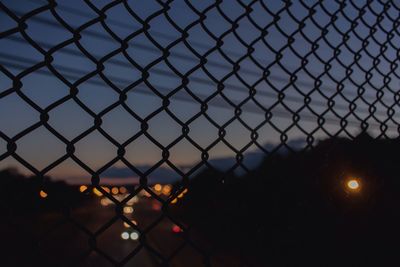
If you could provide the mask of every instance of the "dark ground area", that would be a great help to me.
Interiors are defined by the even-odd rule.
[[[159,266],[168,262],[170,266],[205,266],[204,254],[212,266],[391,266],[398,261],[398,242],[400,235],[400,188],[398,151],[400,151],[400,140],[374,140],[366,134],[361,134],[354,140],[335,138],[322,141],[313,149],[295,153],[269,155],[258,168],[245,176],[237,177],[232,174],[209,170],[202,172],[189,182],[187,194],[174,205],[170,205],[162,210],[154,199],[142,197],[133,207],[133,215],[141,232],[149,230],[145,235],[145,245],[137,255],[125,262],[124,258],[141,245],[143,240],[121,240],[121,233],[126,230],[119,217],[109,228],[101,230],[104,225],[115,217],[115,206],[101,207],[99,198],[79,192],[77,188],[47,180],[44,184],[35,178],[26,178],[11,170],[1,171],[2,189],[0,199],[2,214],[0,231],[1,239],[2,266],[113,266],[112,262],[124,262],[128,266]],[[175,224],[168,215],[186,228],[180,233],[173,233]],[[360,188],[350,189],[347,184],[352,179],[357,181]],[[45,198],[40,198],[38,194],[43,188],[50,194]],[[97,233],[94,241],[91,233]],[[149,226],[158,221],[154,227]]]
[[[176,215],[200,231],[212,240],[212,251],[217,254],[228,249],[240,252],[247,266],[389,266],[398,261],[397,242],[400,236],[400,187],[398,154],[400,150],[400,140],[375,140],[366,134],[361,134],[354,141],[338,138],[329,139],[319,143],[314,149],[301,153],[269,156],[258,169],[243,177],[239,177],[211,171],[206,171],[192,181],[187,197],[177,205]],[[359,183],[359,187],[356,191],[348,188],[347,182],[355,178]]]

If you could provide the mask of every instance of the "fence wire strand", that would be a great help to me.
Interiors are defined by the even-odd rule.
[[[184,247],[189,246],[202,254],[205,266],[210,266],[210,259],[206,249],[193,242],[188,234],[190,227],[185,227],[170,214],[168,209],[172,201],[186,189],[192,176],[203,167],[215,168],[210,162],[210,152],[220,144],[224,144],[235,156],[235,162],[221,179],[222,183],[235,169],[251,170],[243,163],[247,152],[254,146],[269,155],[284,147],[294,152],[289,144],[290,132],[295,129],[304,136],[305,146],[301,149],[311,149],[315,144],[317,131],[331,137],[344,135],[353,138],[351,127],[358,127],[365,131],[373,129],[378,130],[377,138],[386,138],[400,133],[400,125],[396,118],[400,97],[396,84],[400,76],[398,67],[400,8],[394,1],[304,1],[283,1],[278,4],[271,1],[212,1],[207,5],[188,0],[182,1],[154,1],[158,8],[148,14],[142,13],[138,7],[124,0],[110,1],[101,7],[88,0],[84,1],[85,9],[75,8],[55,0],[43,1],[23,1],[36,8],[21,11],[6,2],[0,2],[1,16],[14,22],[15,26],[0,31],[0,39],[28,46],[41,56],[33,59],[25,55],[12,55],[12,51],[2,50],[0,54],[0,73],[13,84],[0,90],[0,100],[15,95],[39,114],[37,122],[11,136],[0,130],[0,138],[7,144],[6,151],[0,155],[0,161],[12,158],[26,168],[43,182],[47,174],[65,161],[72,160],[91,176],[91,185],[116,204],[115,216],[94,232],[75,220],[66,206],[64,211],[65,221],[74,225],[87,236],[89,247],[76,262],[95,252],[115,266],[122,266],[144,249],[148,250],[166,266]],[[40,169],[18,152],[18,142],[42,126],[65,146],[65,153],[50,164]],[[140,233],[140,245],[121,260],[116,259],[98,246],[97,238],[118,220],[122,220]],[[71,140],[49,123],[52,111],[64,105],[73,100],[92,120],[94,124]],[[138,187],[125,199],[120,201],[101,186],[101,175],[119,161],[140,177]],[[70,90],[67,95],[43,107],[22,90],[23,80],[33,74],[54,78]],[[143,229],[132,223],[123,213],[123,205],[143,190],[162,204],[162,211],[156,220]],[[112,159],[96,170],[84,162],[76,153],[79,143],[96,131],[117,149]],[[166,217],[184,230],[184,243],[168,256],[163,255],[147,241],[146,235]],[[104,116],[120,107],[140,124],[140,130],[122,143],[103,128]],[[161,151],[162,157],[145,171],[141,169],[126,156],[128,146],[144,136]],[[165,200],[150,189],[149,176],[165,164],[179,175],[182,187]],[[118,95],[118,99],[98,113],[80,99],[80,88],[86,84],[107,88]],[[181,134],[166,146],[149,132],[150,120],[162,113],[167,114],[181,129]],[[184,171],[170,159],[174,146],[186,141],[201,154],[201,162]],[[191,124],[201,116],[217,129],[218,137],[205,148],[190,136]],[[150,96],[160,100],[161,105],[144,117],[139,114],[126,103],[130,94]],[[52,28],[65,30],[65,39],[55,44],[32,36],[29,31],[34,22],[44,29]],[[229,142],[227,136],[232,123],[238,123],[250,133],[250,139],[241,149]],[[90,71],[64,65],[55,60],[60,53],[87,60],[94,66]],[[173,110],[173,99],[199,106],[198,111],[185,122]],[[279,136],[279,142],[272,150],[265,148],[260,140],[260,131],[266,125]],[[99,45],[110,43],[117,44],[110,53],[101,55],[85,43],[84,38],[94,38]],[[109,63],[112,68],[125,67],[141,73],[137,80],[107,73]],[[210,106],[231,111],[233,115],[222,124],[209,114]],[[170,11],[179,7],[192,12],[187,14],[190,20],[183,28]],[[134,26],[127,22],[112,18],[112,10],[117,7],[123,9],[139,27]],[[181,82],[176,86],[157,84],[150,77],[155,74],[165,79],[173,77]],[[241,117],[247,112],[264,117],[255,127]],[[145,65],[139,63],[135,55],[150,52],[158,55]],[[153,29],[155,21],[161,17],[174,34]],[[73,24],[64,16],[68,13],[76,15],[84,22]],[[208,41],[191,40],[196,30],[207,36]],[[223,29],[209,21],[209,17],[217,17],[220,23],[230,26]],[[241,47],[243,52],[234,51],[225,45],[232,42]],[[210,93],[197,90],[193,84],[215,89]],[[289,127],[282,127],[274,118],[291,121]],[[288,53],[298,65],[289,66],[286,58]],[[308,14],[301,17],[293,7],[305,9]],[[240,100],[231,98],[232,92],[245,94]],[[123,38],[115,29],[119,27],[129,32]],[[147,44],[132,44],[136,39],[145,37]],[[228,9],[230,5],[240,12],[233,17]],[[315,128],[304,128],[303,122],[315,123]],[[246,24],[248,36],[243,35],[242,24]],[[260,45],[268,56],[264,57],[259,53]],[[182,67],[179,62],[186,62],[190,67]],[[334,132],[328,125],[339,126]],[[262,20],[254,14],[262,13]],[[280,36],[281,40],[273,38],[274,34]],[[267,90],[258,89],[265,84]],[[174,50],[185,49],[186,53]],[[216,53],[220,60],[213,58]],[[296,42],[304,42],[301,47]]]

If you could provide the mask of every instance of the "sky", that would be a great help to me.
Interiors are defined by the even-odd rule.
[[[379,135],[382,121],[388,126],[387,136],[397,137],[397,120],[387,120],[389,112],[397,113],[399,106],[396,102],[399,72],[395,61],[398,56],[399,33],[393,23],[398,20],[400,4],[385,10],[377,0],[367,6],[365,1],[357,1],[357,6],[349,1],[342,10],[336,1],[329,1],[319,4],[315,1],[305,1],[308,7],[296,0],[288,8],[283,1],[242,1],[243,5],[251,6],[251,12],[246,16],[245,8],[235,0],[226,0],[217,5],[212,1],[172,1],[166,10],[158,1],[90,1],[92,6],[79,0],[59,1],[54,9],[44,8],[47,2],[36,0],[6,0],[1,3],[20,18],[33,10],[38,11],[25,20],[26,31],[2,34],[18,26],[2,7],[0,17],[0,65],[14,76],[20,77],[21,93],[6,93],[14,84],[4,71],[0,71],[0,132],[11,139],[41,119],[38,110],[48,109],[49,125],[69,142],[94,126],[94,118],[100,113],[102,121],[101,132],[96,129],[75,144],[75,156],[96,172],[117,156],[117,147],[104,137],[104,133],[113,138],[113,142],[125,145],[127,162],[143,171],[162,160],[161,146],[165,147],[181,138],[170,150],[169,162],[185,169],[201,161],[201,151],[182,135],[182,125],[187,124],[190,130],[188,136],[203,149],[207,149],[210,159],[235,157],[237,151],[258,152],[268,144],[280,144],[283,132],[289,141],[304,140],[310,133],[318,140],[340,132],[340,119],[349,113],[350,106],[355,104],[354,113],[347,117],[349,124],[338,134],[349,137],[359,132],[360,122],[367,117],[370,134]],[[66,154],[66,144],[42,126],[22,136],[17,140],[17,154],[37,170],[42,170]],[[68,158],[46,173],[51,176],[71,182],[87,180],[90,174]],[[31,173],[11,157],[0,160],[0,169],[15,166],[25,173]],[[141,119],[148,122],[147,133],[160,143],[155,145],[145,134],[132,140],[141,129]],[[52,51],[53,62],[29,72],[23,71],[43,62],[47,51]],[[58,105],[52,105],[70,95],[70,86],[75,83],[78,90],[76,97]],[[210,147],[218,137],[219,127],[224,127],[226,134],[218,143]],[[0,156],[7,151],[7,142],[0,137]],[[95,60],[102,60],[104,68],[100,75],[96,70]],[[122,90],[128,93],[123,105],[117,104]],[[107,17],[100,24],[96,10],[103,10]],[[321,130],[316,114],[323,114],[326,121]],[[257,129],[257,145],[251,142],[251,129]],[[124,170],[127,166],[119,160],[111,168]],[[80,39],[73,42],[72,29],[79,29]],[[271,123],[264,124],[267,109],[271,109]],[[207,101],[208,108],[205,114],[201,114],[201,101]],[[169,108],[163,108],[162,96],[169,96]],[[292,128],[294,112],[299,112],[300,120]],[[331,96],[336,105],[329,111],[328,103]],[[199,68],[200,57],[206,57],[207,63]],[[235,118],[235,106],[240,106],[242,113]],[[240,69],[234,72],[232,62],[239,62]],[[304,99],[308,93],[311,99],[304,109]],[[201,11],[206,15],[202,23],[198,23]],[[188,83],[183,85],[181,75],[187,75]],[[224,42],[215,50],[217,37]],[[149,76],[143,79],[141,69],[146,69]],[[164,59],[162,50],[168,47],[169,54]],[[218,83],[222,83],[225,87],[218,93]],[[143,29],[142,21],[148,22],[148,29]],[[36,48],[27,42],[27,38],[36,43]],[[182,29],[188,33],[183,43]],[[278,102],[279,92],[284,94],[282,101]],[[232,21],[236,21],[237,27],[232,30]],[[120,47],[123,39],[126,44],[126,49]],[[257,93],[249,98],[252,88]],[[249,45],[254,49],[248,57]],[[36,107],[26,103],[27,97]],[[62,19],[69,29],[59,23]],[[282,54],[277,62],[276,53]],[[305,26],[299,30],[301,20]],[[288,46],[289,36],[294,38]],[[107,171],[100,175],[107,178]]]

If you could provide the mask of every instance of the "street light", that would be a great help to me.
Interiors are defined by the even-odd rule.
[[[360,190],[361,184],[359,179],[355,178],[352,178],[348,180],[346,184],[348,190],[352,192],[358,192]]]
[[[44,191],[42,189],[39,193],[40,197],[43,198],[47,198],[48,194]]]

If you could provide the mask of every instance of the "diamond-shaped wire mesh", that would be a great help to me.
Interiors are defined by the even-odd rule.
[[[400,37],[398,32],[400,7],[395,1],[226,1],[71,1],[1,1],[0,58],[0,147],[1,168],[17,164],[25,174],[34,175],[27,186],[20,178],[20,188],[30,188],[22,191],[5,187],[9,193],[2,195],[2,209],[12,233],[18,233],[10,247],[10,266],[22,266],[14,255],[20,244],[15,239],[23,238],[30,254],[24,256],[32,262],[41,262],[46,266],[146,266],[161,265],[184,266],[209,266],[213,261],[210,246],[196,231],[196,227],[175,217],[171,209],[186,194],[193,177],[206,171],[221,173],[216,184],[227,184],[231,176],[243,176],[253,170],[263,156],[308,151],[315,146],[318,139],[342,136],[353,138],[359,130],[368,131],[378,138],[398,137],[399,124],[395,116],[399,108],[398,63]],[[131,247],[109,242],[120,229],[116,225],[127,227],[120,238],[134,240]],[[145,218],[139,223],[131,219],[132,205],[139,199],[145,199],[137,216]],[[48,178],[59,175],[69,183],[72,176],[86,179],[67,187]],[[128,177],[135,177],[135,182],[118,189],[118,181],[125,185]],[[93,194],[101,196],[101,203],[91,201]],[[74,241],[64,243],[55,240],[69,240],[68,235],[74,235]],[[175,262],[182,254],[186,254],[180,264]],[[25,204],[35,197],[36,203]],[[226,261],[227,266],[237,266]]]

